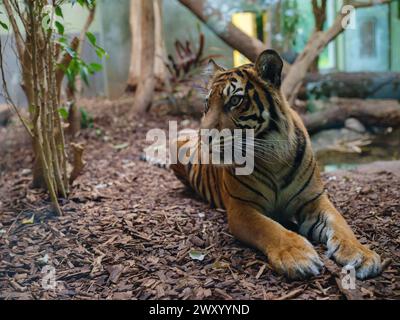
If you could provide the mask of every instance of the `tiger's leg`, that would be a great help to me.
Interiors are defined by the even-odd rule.
[[[313,247],[307,239],[293,232],[286,229],[281,225],[238,200],[230,199],[228,210],[227,208],[229,228],[232,234],[240,240],[257,248],[267,256],[272,267],[278,272],[292,279],[298,279],[319,274],[323,264]]]
[[[328,253],[327,253],[330,258],[332,255],[336,262],[344,266],[347,265],[353,266],[356,270],[356,274],[358,278],[363,279],[378,275],[381,271],[381,263],[379,255],[361,244],[356,238],[354,234],[342,216],[333,205],[325,194],[324,194],[302,209],[302,212],[299,213],[300,233],[315,241],[323,243],[327,245]]]

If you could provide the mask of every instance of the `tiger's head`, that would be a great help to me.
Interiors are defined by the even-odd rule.
[[[214,70],[214,74],[208,86],[209,91],[205,101],[205,110],[201,125],[201,129],[215,129],[220,130],[227,129],[231,130],[238,129],[253,129],[255,136],[266,130],[279,130],[279,118],[282,114],[281,105],[285,105],[285,101],[281,93],[281,78],[283,66],[283,61],[277,52],[273,50],[267,50],[259,55],[255,64],[248,64],[235,68],[227,70],[219,66],[213,61],[209,62],[213,65]]]

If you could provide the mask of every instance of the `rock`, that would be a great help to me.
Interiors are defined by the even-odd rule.
[[[358,120],[354,118],[350,118],[345,121],[345,128],[354,131],[358,133],[365,133],[366,131],[366,129],[364,125]]]
[[[311,137],[314,151],[316,152],[324,150],[335,148],[339,145],[347,144],[345,143],[359,140],[361,141],[370,138],[369,134],[364,134],[345,128],[341,129],[335,129],[325,130],[315,134]]]
[[[9,122],[11,118],[12,114],[12,113],[8,105],[4,104],[1,104],[0,107],[0,126],[6,126]]]
[[[190,120],[186,119],[186,120],[181,121],[180,125],[183,127],[188,127],[190,124]]]

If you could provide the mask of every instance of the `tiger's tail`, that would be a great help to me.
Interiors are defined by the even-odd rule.
[[[139,157],[140,161],[146,162],[152,165],[163,169],[169,170],[172,168],[171,167],[166,157],[161,156],[162,154],[166,154],[167,151],[165,146],[151,146],[145,149],[144,149],[143,153],[141,153]]]

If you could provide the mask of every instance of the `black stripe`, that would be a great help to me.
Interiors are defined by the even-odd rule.
[[[253,95],[253,99],[257,106],[259,110],[260,116],[261,116],[264,110],[265,110],[262,102],[257,91],[255,90]]]
[[[303,132],[296,126],[295,128],[295,132],[297,141],[297,145],[295,157],[293,163],[293,165],[289,173],[283,178],[284,184],[282,185],[282,189],[284,189],[288,187],[291,183],[295,177],[300,166],[303,161],[304,157],[306,153],[307,140]]]
[[[278,189],[278,187],[275,182],[267,172],[260,170],[261,169],[259,166],[255,166],[254,171],[264,178],[267,179],[268,183],[265,183],[265,181],[263,181],[270,189],[276,193],[277,193]],[[257,176],[256,177],[257,179]]]
[[[308,231],[307,236],[308,239],[313,239],[312,236],[314,229],[315,228],[318,223],[319,225],[322,216],[322,212],[321,211],[318,215],[318,219],[316,221],[311,227]]]
[[[247,125],[243,125],[239,123],[237,124],[238,128],[243,130],[246,129],[253,129],[251,126]]]
[[[334,256],[334,255],[340,248],[340,244],[338,245],[337,246],[334,251],[333,251],[331,255]]]
[[[275,131],[280,132],[280,130],[278,124],[280,121],[280,117],[279,117],[277,112],[277,108],[272,97],[268,91],[266,90],[262,93],[264,93],[267,99],[269,106],[270,119],[270,123],[268,129],[266,130],[270,132]]]
[[[301,214],[304,209],[305,208],[310,204],[315,201],[323,195],[325,191],[322,191],[312,198],[304,203],[303,204],[297,211],[295,216],[299,222],[300,213]],[[302,223],[304,220],[300,222]]]
[[[242,121],[250,121],[248,120],[258,121],[259,117],[255,114],[251,114],[253,115],[241,116],[240,115],[239,120]]]
[[[218,202],[219,205],[223,207],[224,207],[224,204],[221,197],[220,191],[219,189],[215,189]],[[216,172],[213,170],[218,170],[213,166],[211,166],[211,170],[215,186],[217,186],[217,182],[216,177],[218,175],[218,171]]]
[[[327,214],[323,214],[322,217],[321,221],[320,222],[316,227],[315,225],[315,230],[319,230],[318,229],[324,222],[324,218],[326,215]],[[317,239],[318,238],[314,239],[317,240]]]
[[[213,208],[215,208],[216,207],[213,194],[213,188],[212,190],[211,185],[210,174],[211,176],[210,170],[211,172],[211,166],[208,166],[206,172],[206,177],[208,192],[209,190],[210,199],[208,199],[210,203],[210,207]],[[207,192],[204,193],[207,194]]]
[[[201,192],[202,180],[202,171],[203,165],[198,165],[198,173],[196,179],[196,187],[200,194],[203,195],[202,190]]]
[[[192,164],[189,160],[189,164],[188,162],[186,169],[187,167],[186,173],[187,171],[188,177],[190,177],[190,173],[192,169]]]
[[[196,155],[196,150],[189,156],[189,160],[187,165],[188,171],[188,178],[189,182],[193,187],[195,189],[195,171],[194,173],[192,177],[193,178],[190,178],[192,170],[194,170],[193,164],[193,160]]]
[[[245,88],[245,91],[247,94],[250,90],[254,89],[254,85],[250,82],[252,81],[247,81]]]
[[[187,153],[188,149],[190,153],[191,150],[192,152],[191,154],[189,153],[189,158],[188,165],[190,166],[190,170],[191,169],[195,161],[195,157],[197,157],[196,162],[196,163],[200,164],[201,162],[201,136],[198,136],[198,139],[196,147],[192,149],[191,147],[186,150]]]
[[[241,180],[235,175],[229,172],[230,176],[232,177],[238,182],[243,185],[248,189],[254,193],[258,195],[268,202],[270,201],[270,200],[266,198],[264,194],[263,194],[259,191],[255,189],[251,186]]]
[[[314,162],[314,166],[312,172],[310,176],[306,182],[298,192],[290,198],[290,199],[287,203],[285,208],[289,208],[288,207],[293,200],[298,196],[307,188],[311,181],[314,176],[314,175],[316,168],[316,162]]]
[[[239,70],[235,71],[235,73],[239,76],[243,78],[244,76],[244,74]]]
[[[243,202],[248,203],[259,208],[261,213],[264,213],[264,208],[259,204],[253,201],[245,199],[235,196],[232,194],[230,192],[225,182],[224,181],[224,185],[227,192],[230,197],[236,200],[242,201]]]
[[[318,241],[321,242],[322,242],[321,239],[322,232],[326,227],[327,222],[328,218],[328,217],[327,213],[325,216],[325,220],[324,221],[323,226],[320,231],[318,237]]]

